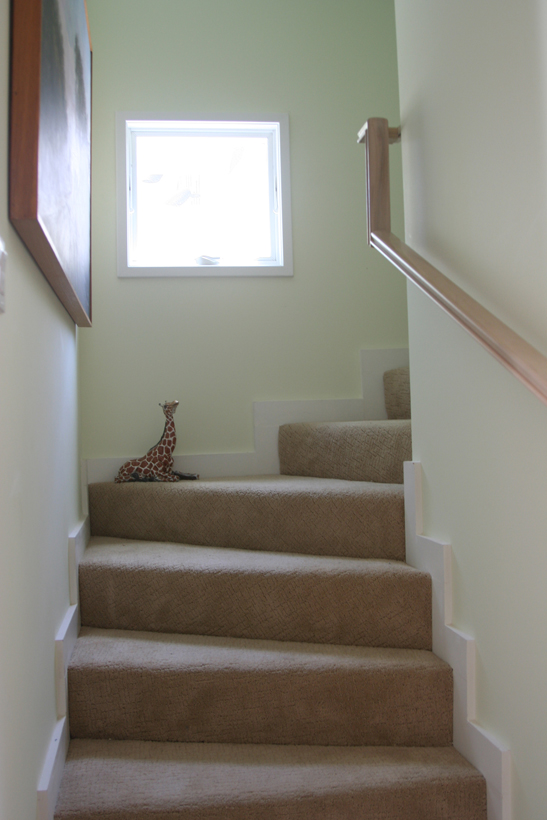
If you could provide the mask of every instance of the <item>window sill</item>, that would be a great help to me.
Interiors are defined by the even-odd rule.
[[[118,265],[118,278],[166,278],[191,277],[293,277],[292,265],[284,265],[236,266],[201,265],[185,267],[131,267]]]

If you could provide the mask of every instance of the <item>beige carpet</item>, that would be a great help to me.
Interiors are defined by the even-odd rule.
[[[281,429],[280,450],[283,469],[325,475],[268,476],[163,484],[93,484],[89,489],[92,540],[80,566],[81,631],[67,671],[71,739],[55,820],[468,820],[486,820],[485,780],[452,749],[453,670],[431,653],[431,585],[429,577],[404,565],[404,519],[401,471],[410,433],[407,422],[292,426]]]
[[[81,737],[166,741],[324,745],[380,745],[443,746],[452,742],[452,670],[428,651],[323,645],[93,629],[83,627],[69,667],[69,710],[72,736]]]
[[[388,419],[410,419],[411,415],[410,376],[408,367],[402,367],[393,369],[385,372],[383,376],[385,404]]]
[[[86,625],[108,629],[126,629],[317,643],[431,649],[431,578],[401,562],[266,552],[93,537],[80,565],[80,601],[82,620]]]
[[[281,475],[304,476],[384,483],[403,483],[403,462],[412,459],[411,430],[410,421],[362,421],[338,423],[311,423],[289,424],[281,426],[279,432],[279,454]]]
[[[76,740],[71,743],[56,820],[321,820],[486,820],[486,797],[483,778],[452,748],[431,749],[415,748],[356,748],[157,743]]]
[[[92,534],[144,540],[181,542],[198,545],[319,555],[327,555],[404,560],[404,502],[402,485],[397,485],[278,475],[241,478],[214,479],[182,482],[176,484],[98,483],[89,485],[89,505]]]

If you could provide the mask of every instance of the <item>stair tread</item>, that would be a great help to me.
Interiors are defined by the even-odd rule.
[[[105,485],[118,488],[138,487],[145,490],[156,489],[160,486],[186,493],[197,494],[205,493],[210,494],[219,491],[232,491],[237,494],[252,494],[263,496],[274,492],[289,495],[296,493],[300,495],[311,495],[315,497],[324,497],[328,495],[400,495],[404,491],[398,482],[387,483],[306,476],[271,474],[257,475],[202,478],[195,481],[181,481],[173,484],[158,482],[127,482],[123,484],[115,484],[111,482],[100,482],[88,485],[91,487]]]
[[[428,650],[302,643],[260,640],[138,631],[108,630],[83,626],[70,661],[70,668],[96,663],[100,660],[108,665],[130,665],[138,667],[164,665],[175,669],[181,663],[187,668],[193,661],[199,669],[216,666],[262,670],[300,668],[318,664],[325,669],[345,665],[349,668],[407,667],[428,669],[439,668],[450,670],[450,665]]]
[[[421,648],[431,649],[431,577],[399,561],[306,555],[197,546],[164,542],[153,542],[95,536],[91,540],[80,564],[80,599],[82,624],[96,627],[293,641]]]
[[[450,666],[427,650],[380,648],[296,643],[82,628],[69,665],[69,707],[73,737],[113,737],[124,739],[223,742],[306,743],[341,745],[449,745],[452,741],[452,671]]]
[[[91,531],[93,535],[187,543],[208,546],[323,555],[404,559],[404,528],[403,487],[399,485],[294,476],[273,475],[216,479],[171,483],[99,483],[89,485]]]
[[[153,567],[199,572],[243,572],[252,574],[265,572],[282,576],[294,573],[340,575],[354,574],[365,575],[380,575],[388,572],[411,576],[430,577],[427,573],[420,571],[400,560],[392,559],[286,553],[189,544],[176,542],[154,541],[106,536],[91,536],[80,563],[80,567],[92,564],[118,565],[122,563],[129,569],[145,565]]]
[[[374,816],[375,820],[414,820],[417,816],[432,820],[486,820],[486,797],[484,780],[474,768],[451,747],[442,748],[324,747],[140,742],[73,740],[70,746],[54,820],[176,820],[218,820],[231,817],[238,820],[310,820],[331,820],[352,817],[358,820]]]

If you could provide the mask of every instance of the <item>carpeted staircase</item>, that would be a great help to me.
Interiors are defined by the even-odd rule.
[[[452,747],[452,669],[431,653],[431,578],[404,564],[402,461],[410,457],[410,421],[333,424],[292,424],[280,428],[279,444],[282,475],[162,484],[96,484],[89,487],[92,538],[80,567],[80,607],[83,626],[69,668],[69,714],[72,739],[55,816],[59,820],[423,820],[486,820],[485,781]]]

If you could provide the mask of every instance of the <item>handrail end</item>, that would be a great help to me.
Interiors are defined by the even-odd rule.
[[[388,138],[389,144],[394,144],[400,142],[401,138],[401,126],[394,127],[388,127]],[[358,133],[357,138],[357,143],[360,144],[365,142],[368,128],[369,121],[367,120]]]
[[[388,131],[389,137],[389,144],[395,144],[401,142],[401,132],[402,130],[400,125],[395,127],[389,127]]]

